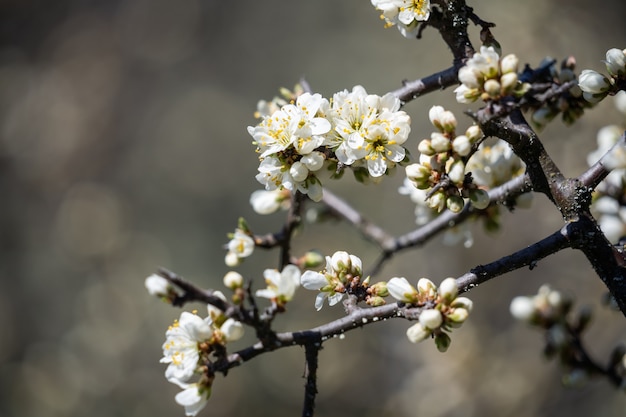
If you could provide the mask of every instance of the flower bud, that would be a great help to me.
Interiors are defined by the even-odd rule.
[[[465,177],[465,164],[462,160],[458,160],[453,163],[449,170],[448,175],[451,181],[458,185],[463,184]]]
[[[225,275],[223,279],[223,282],[226,287],[232,290],[242,287],[243,283],[243,276],[239,273],[235,271],[230,271],[225,274]]]
[[[324,265],[325,257],[318,251],[312,250],[305,253],[301,260],[303,269],[312,269],[320,267]]]
[[[430,121],[436,128],[445,133],[454,131],[457,125],[457,121],[453,113],[449,111],[444,110],[443,106],[433,106],[429,112],[429,117]]]
[[[241,264],[242,260],[242,258],[238,257],[236,253],[229,250],[225,256],[225,264],[230,267],[235,267]]]
[[[525,296],[516,296],[512,301],[510,305],[510,312],[513,317],[519,320],[529,322],[536,314],[536,309],[533,298]]]
[[[300,161],[302,163],[307,167],[309,171],[317,171],[322,168],[325,158],[323,153],[316,151],[314,151],[304,156],[303,155]]]
[[[293,177],[293,180],[297,182],[301,182],[305,181],[309,174],[309,170],[303,162],[295,161],[289,170],[289,174]]]
[[[486,190],[476,188],[469,191],[469,195],[471,204],[477,209],[481,210],[487,208],[490,203],[490,199],[488,194]]]
[[[458,294],[458,288],[457,283],[455,278],[449,277],[442,281],[438,289],[438,294],[448,303],[455,299]]]
[[[500,64],[501,72],[502,74],[513,73],[517,73],[519,61],[518,57],[514,54],[509,54],[501,59]]]
[[[582,91],[589,94],[593,95],[600,94],[607,92],[609,88],[610,84],[608,78],[601,74],[595,71],[591,70],[583,70],[579,77],[579,85]]]
[[[478,73],[471,67],[469,66],[465,66],[460,68],[458,74],[459,81],[464,85],[471,89],[475,89],[479,87]]]
[[[465,202],[463,198],[457,195],[451,195],[453,196],[448,196],[446,202],[446,207],[451,211],[454,213],[458,213],[462,211],[464,207],[465,203]]]
[[[516,73],[508,73],[501,76],[500,81],[503,94],[507,95],[510,92],[514,90],[518,83],[518,77]]]
[[[351,267],[351,261],[350,256],[347,252],[343,251],[337,251],[332,255],[331,260],[331,266],[334,270],[338,272],[343,271],[348,271]]]
[[[422,326],[421,323],[417,323],[409,328],[406,333],[409,340],[413,343],[418,343],[424,340],[430,336],[431,332]]]
[[[455,152],[461,156],[466,156],[470,153],[472,148],[472,144],[467,136],[461,135],[455,138],[452,142],[452,148]]]
[[[410,285],[407,279],[403,277],[395,277],[390,279],[387,283],[387,289],[390,295],[394,298],[400,301],[408,303],[413,303],[416,299],[418,292],[414,287]]]
[[[433,150],[437,153],[447,152],[451,148],[450,140],[444,135],[438,132],[431,133],[431,146]]]
[[[418,280],[417,287],[418,292],[419,291],[420,295],[425,295],[429,297],[434,297],[435,293],[436,295],[437,288],[434,283],[430,280],[426,278],[421,278]]]
[[[472,125],[466,130],[465,134],[473,145],[475,143],[479,140],[482,139],[484,135],[482,131],[478,125]]]
[[[461,324],[466,320],[469,315],[469,311],[463,308],[458,307],[452,310],[452,312],[446,315],[447,319],[453,323],[457,324]]]
[[[436,152],[434,150],[431,145],[431,141],[428,139],[423,139],[418,145],[418,151],[422,154],[430,156],[435,155]]]
[[[473,308],[473,302],[469,299],[465,297],[458,297],[451,301],[453,302],[449,305],[454,308],[463,308],[467,310],[469,312],[471,312]]]
[[[235,341],[241,338],[244,333],[244,329],[242,323],[231,318],[229,318],[221,325],[220,330],[224,335],[227,341],[232,342],[230,341]]]
[[[440,327],[443,322],[443,318],[441,312],[435,309],[426,309],[421,312],[419,317],[419,321],[424,328],[431,329],[436,329]]]
[[[610,74],[615,77],[622,76],[626,74],[626,57],[625,52],[621,50],[616,48],[611,48],[606,53],[606,67],[609,73]]]
[[[383,281],[376,283],[369,287],[368,292],[371,294],[376,295],[382,297],[386,297],[390,294],[387,288],[387,283]]]
[[[500,82],[494,79],[490,79],[485,82],[484,86],[484,90],[488,95],[488,96],[492,98],[496,98],[500,96],[501,91],[501,87]]]
[[[430,176],[432,172],[430,168],[421,164],[412,164],[405,167],[405,172],[408,179],[412,181],[418,183],[418,188],[422,188],[419,184],[427,183]]]
[[[145,279],[145,286],[149,294],[153,296],[162,297],[167,297],[174,289],[170,282],[161,276],[156,274],[153,274]]]
[[[441,212],[444,208],[446,204],[447,197],[443,191],[439,191],[435,193],[427,200],[427,203],[430,208],[439,212]]]
[[[381,306],[386,304],[386,302],[384,298],[380,296],[368,296],[366,299],[366,303],[371,306],[376,307]]]

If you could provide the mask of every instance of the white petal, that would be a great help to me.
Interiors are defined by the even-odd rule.
[[[328,282],[323,274],[317,272],[311,271],[306,271],[301,275],[300,281],[303,287],[310,290],[319,290],[328,284]]]

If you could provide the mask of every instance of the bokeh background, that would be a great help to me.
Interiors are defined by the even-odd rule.
[[[183,410],[172,400],[178,389],[163,378],[164,366],[159,362],[165,329],[181,312],[147,296],[142,280],[162,265],[208,288],[222,288],[224,245],[239,216],[245,216],[258,234],[278,229],[282,216],[255,216],[248,203],[249,194],[260,187],[254,179],[258,162],[245,127],[252,124],[257,99],[272,99],[280,86],[291,87],[303,75],[325,97],[359,83],[378,94],[397,88],[402,80],[419,78],[450,65],[450,55],[434,30],[427,30],[421,42],[403,39],[395,28],[386,30],[368,1],[82,0],[1,0],[0,5],[0,329],[0,417],[65,416],[183,416]],[[449,353],[439,355],[433,343],[410,345],[404,334],[409,323],[401,321],[373,325],[326,344],[321,354],[317,416],[376,416],[625,416],[626,397],[601,380],[576,390],[561,388],[559,366],[543,359],[541,335],[509,318],[508,303],[515,294],[533,294],[545,281],[595,308],[595,323],[586,340],[593,354],[605,359],[615,343],[626,341],[624,318],[599,306],[604,287],[579,252],[565,251],[528,270],[508,274],[469,293],[476,306],[469,323],[455,332]],[[535,65],[543,58],[575,55],[581,68],[601,69],[606,49],[625,46],[624,2],[480,0],[472,4],[480,17],[497,23],[494,33],[506,53],[516,52],[522,61]],[[504,229],[494,237],[475,228],[476,244],[470,249],[445,247],[436,239],[425,248],[400,254],[387,265],[379,278],[428,276],[437,282],[521,248],[555,231],[563,222],[544,197],[537,196],[532,208],[503,216]],[[297,347],[264,355],[216,380],[211,401],[201,416],[299,416],[303,389],[303,351]],[[396,192],[403,176],[397,175],[380,187],[365,187],[348,178],[331,187],[395,235],[414,228],[413,203]],[[597,128],[621,119],[609,101],[569,129],[556,122],[541,133],[547,147],[567,175],[577,175],[585,168],[585,155],[594,148]],[[366,265],[376,258],[376,248],[360,240],[357,232],[340,223],[304,227],[295,243],[295,250],[316,248],[327,254],[343,248],[361,257]],[[313,310],[314,294],[303,290],[276,325],[279,330],[305,329],[342,315],[341,308]],[[462,125],[468,124],[449,90],[427,96],[405,107],[413,118],[412,148],[431,131],[426,112],[436,102],[456,111]],[[258,251],[239,270],[261,286],[261,270],[277,265],[277,253]]]

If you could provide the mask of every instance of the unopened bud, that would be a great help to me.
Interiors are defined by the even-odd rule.
[[[443,322],[443,318],[441,312],[435,309],[426,309],[421,312],[419,317],[419,321],[422,325],[424,327],[428,329],[436,329],[440,327]]]
[[[454,213],[458,213],[462,211],[464,207],[465,203],[463,198],[457,195],[447,196],[446,206],[448,209]]]
[[[471,189],[469,193],[470,201],[473,206],[477,209],[481,210],[486,208],[490,205],[490,200],[488,192],[482,189],[475,188],[477,189]]]
[[[465,164],[462,160],[458,160],[453,163],[449,170],[448,175],[451,181],[460,186],[464,181],[465,177]]]
[[[412,343],[416,343],[420,342],[424,340],[430,336],[431,332],[419,323],[416,324],[408,328],[406,333],[408,338]]]
[[[302,269],[315,269],[325,264],[325,258],[319,251],[313,250],[305,253],[302,259]]]
[[[479,140],[482,139],[484,135],[482,131],[478,125],[472,125],[466,130],[465,134],[473,145],[475,143]]]
[[[611,48],[606,53],[606,67],[608,71],[611,75],[615,77],[622,76],[626,74],[626,56],[624,51],[616,48]]]
[[[433,150],[437,153],[447,152],[451,147],[450,140],[444,135],[438,132],[431,133],[431,146]]]
[[[428,206],[432,209],[437,211],[440,212],[443,210],[446,205],[446,202],[447,198],[444,192],[440,191],[439,191],[435,193],[427,200],[427,202]]]
[[[445,301],[448,304],[454,300],[458,294],[458,288],[457,283],[455,278],[450,277],[443,280],[440,285],[438,289],[438,293]]]
[[[243,276],[239,273],[235,271],[230,271],[225,274],[225,275],[223,279],[223,282],[226,287],[232,290],[239,288],[243,285]]]
[[[428,139],[423,139],[418,145],[418,151],[422,154],[430,156],[435,155],[436,151],[432,148],[431,143],[432,142]]]
[[[485,82],[484,87],[485,92],[487,93],[490,98],[496,98],[500,96],[501,92],[501,86],[499,82],[494,79],[490,79]]]
[[[460,135],[455,138],[452,142],[452,148],[455,152],[461,156],[468,156],[471,151],[472,145],[468,137],[464,135]]]
[[[376,307],[381,306],[386,304],[386,302],[384,298],[380,296],[370,296],[366,297],[366,303],[372,307]]]
[[[454,323],[459,324],[463,323],[467,318],[469,315],[469,311],[463,308],[454,308],[451,313],[446,316],[448,320]]]
[[[518,57],[514,54],[509,54],[501,59],[500,64],[501,72],[502,74],[513,73],[517,73],[519,61]]]
[[[509,73],[502,75],[500,79],[502,91],[506,95],[510,92],[514,90],[518,83],[518,77],[516,73]]]
[[[368,292],[373,295],[376,295],[382,297],[386,297],[390,294],[387,288],[387,283],[383,281],[376,283],[369,287]]]
[[[604,93],[608,91],[610,84],[608,78],[601,74],[595,71],[591,70],[583,70],[579,77],[579,85],[582,91],[589,94],[594,95]]]

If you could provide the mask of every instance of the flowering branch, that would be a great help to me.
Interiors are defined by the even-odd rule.
[[[162,362],[167,363],[166,378],[184,389],[175,397],[189,415],[196,415],[208,400],[215,377],[262,354],[295,345],[305,347],[306,379],[302,416],[314,415],[319,353],[325,341],[370,324],[397,317],[416,322],[407,329],[407,337],[413,344],[431,338],[442,353],[451,344],[450,332],[464,323],[474,306],[469,299],[457,296],[491,279],[520,268],[534,269],[540,260],[569,247],[583,252],[626,316],[626,258],[623,250],[611,244],[605,232],[607,222],[599,224],[592,213],[592,203],[603,198],[614,217],[621,216],[626,193],[626,181],[608,181],[622,170],[626,176],[626,132],[608,148],[600,158],[597,154],[589,169],[576,178],[565,178],[522,112],[527,112],[538,129],[561,113],[565,123],[572,123],[598,101],[626,87],[626,50],[609,49],[606,63],[609,77],[586,69],[577,78],[573,56],[564,60],[557,71],[555,60],[546,60],[534,70],[528,66],[520,73],[517,55],[500,56],[500,48],[490,29],[496,25],[480,18],[462,0],[371,0],[387,26],[396,26],[404,37],[418,38],[427,26],[436,29],[452,53],[452,66],[427,77],[405,82],[401,88],[381,96],[370,94],[360,85],[324,98],[303,81],[291,91],[283,89],[280,98],[258,103],[259,124],[247,128],[260,159],[256,180],[266,188],[252,194],[251,203],[258,214],[269,214],[282,209],[289,210],[280,232],[256,236],[241,218],[227,245],[226,265],[236,267],[258,247],[280,249],[278,269],[265,269],[262,276],[267,287],[252,291],[252,283],[233,270],[225,275],[224,284],[232,292],[229,299],[219,291],[203,290],[164,268],[145,281],[149,292],[178,307],[195,300],[207,304],[208,317],[186,312],[167,330]],[[561,229],[527,247],[489,263],[477,265],[459,278],[446,278],[437,286],[427,278],[420,278],[415,287],[406,277],[393,277],[385,281],[374,281],[386,262],[398,252],[423,245],[438,234],[448,237],[461,230],[466,246],[471,245],[471,232],[460,227],[480,218],[488,231],[498,228],[500,210],[523,206],[531,192],[544,193],[562,214],[565,224]],[[558,352],[563,362],[573,369],[607,376],[615,386],[626,384],[626,352],[618,349],[607,368],[592,360],[581,343],[581,333],[588,319],[582,314],[574,324],[567,320],[568,306],[556,292],[543,289],[537,297],[512,303],[512,312],[544,327],[550,337],[548,347]],[[417,229],[395,237],[321,184],[338,179],[349,170],[360,183],[380,182],[402,166],[407,177],[399,191],[415,201]],[[312,250],[302,255],[292,253],[293,232],[301,223],[306,199],[321,203],[327,212],[350,223],[381,250],[379,258],[370,263],[370,273],[364,273],[362,259],[343,250],[324,256]],[[431,107],[428,116],[435,131],[416,145],[420,155],[412,162],[406,144],[411,132],[410,116],[401,107],[429,92],[453,86],[458,103],[485,102],[481,109],[467,112],[475,124],[461,130],[454,114],[440,106]],[[316,310],[343,302],[345,316],[307,330],[277,333],[272,328],[274,319],[285,312],[299,286],[318,292],[314,303]],[[245,325],[255,331],[256,343],[233,352],[229,344],[242,337]],[[481,52],[476,52],[468,36],[469,23],[480,26]],[[270,305],[261,310],[257,301],[264,297]]]

